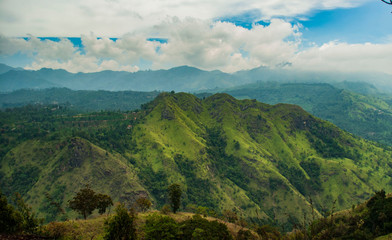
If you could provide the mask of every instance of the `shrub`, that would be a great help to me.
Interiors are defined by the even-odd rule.
[[[166,215],[171,212],[170,206],[166,204],[161,208],[161,213]]]
[[[141,197],[136,200],[136,206],[143,212],[147,211],[150,208],[152,204],[151,202],[148,198],[144,197]]]
[[[116,207],[115,211],[115,215],[109,218],[105,222],[105,233],[104,240],[125,240],[136,239],[136,231],[134,223],[136,217],[133,211],[128,212],[128,211],[122,203]]]
[[[233,239],[229,232],[226,225],[217,221],[208,221],[207,219],[203,218],[199,215],[195,215],[191,218],[180,223],[180,234],[179,238],[182,239],[222,239],[220,240]]]
[[[13,233],[18,231],[21,227],[22,218],[19,212],[15,211],[15,210],[12,205],[8,204],[7,197],[0,192],[0,233]]]
[[[156,214],[149,215],[146,220],[146,222],[144,227],[145,235],[145,239],[150,240],[160,239],[164,240],[169,239],[177,239],[177,237],[179,233],[179,227],[175,220],[168,216],[160,215]]]

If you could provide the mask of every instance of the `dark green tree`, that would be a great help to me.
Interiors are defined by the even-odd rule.
[[[154,240],[159,239],[161,240],[178,239],[179,230],[179,226],[178,225],[173,218],[169,217],[170,216],[160,215],[155,213],[153,214],[148,216],[144,227],[145,237],[145,239],[150,240]]]
[[[101,214],[101,215],[106,212],[106,209],[111,206],[113,206],[113,202],[110,196],[105,194],[97,194],[96,196],[97,202],[97,206],[99,214]]]
[[[172,209],[173,213],[176,213],[180,206],[181,198],[181,196],[182,192],[179,184],[171,184],[168,188],[169,195],[169,199],[170,205]]]
[[[94,191],[91,189],[89,185],[86,185],[85,188],[81,189],[80,190],[73,199],[68,201],[69,205],[70,208],[79,213],[83,215],[84,219],[88,218],[86,217],[90,215],[91,215],[93,211],[97,208],[98,203],[97,198]]]
[[[12,233],[16,232],[21,229],[22,218],[19,212],[15,211],[14,207],[8,203],[6,196],[1,193],[1,190],[0,193],[0,233]]]
[[[141,197],[137,199],[136,202],[137,207],[143,212],[147,211],[151,206],[152,204],[150,200],[148,198],[144,197]]]
[[[115,211],[115,215],[109,218],[105,222],[105,233],[104,240],[127,240],[136,239],[136,230],[134,222],[136,217],[133,211],[128,212],[128,211],[122,203],[116,207]]]
[[[226,225],[217,221],[209,221],[197,214],[190,219],[184,221],[180,223],[179,239],[192,239],[209,240],[218,239],[225,240],[229,240],[233,239]]]
[[[39,226],[43,223],[43,219],[39,219],[36,214],[37,213],[33,212],[32,207],[26,204],[23,199],[19,193],[15,193],[15,201],[17,209],[21,217],[21,228],[24,232],[31,233],[36,233],[38,230]]]

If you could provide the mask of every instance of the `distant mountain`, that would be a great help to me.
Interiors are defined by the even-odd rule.
[[[133,73],[127,72],[122,72],[106,71],[94,73],[81,73],[73,74],[63,70],[43,69],[36,71],[25,71],[21,72],[11,71],[0,75],[0,88],[3,92],[7,92],[22,89],[40,89],[56,87],[63,87],[75,90],[98,90],[121,91],[125,90],[142,91],[154,91],[156,90],[169,91],[173,90],[178,91],[190,91],[215,88],[218,87],[228,87],[237,85],[232,75],[217,71],[208,72],[190,67],[184,66],[168,70],[148,71],[141,71]]]
[[[0,93],[0,109],[24,106],[30,104],[40,104],[44,105],[53,104],[66,104],[71,105],[76,109],[83,111],[119,110],[132,110],[139,109],[141,105],[154,99],[159,93],[157,92],[144,92],[124,91],[114,92],[99,90],[101,91],[96,91],[80,90],[76,91],[64,88],[50,88],[46,89],[32,90],[27,89],[19,90],[9,93]]]
[[[380,73],[371,73],[357,72],[353,73],[337,72],[304,71],[285,69],[272,69],[265,67],[257,68],[245,71],[240,71],[233,74],[236,78],[240,79],[245,82],[267,82],[290,83],[327,83],[335,85],[336,84],[345,89],[353,91],[359,90],[359,93],[366,93],[360,88],[354,83],[368,83],[376,87],[378,94],[379,92],[392,94],[392,75]],[[360,84],[361,88],[365,85]]]
[[[388,192],[392,192],[392,151],[353,136],[330,123],[314,117],[297,106],[285,104],[270,105],[251,100],[238,100],[226,94],[218,94],[202,99],[183,93],[162,93],[153,101],[144,105],[141,110],[127,113],[115,112],[101,112],[89,114],[74,114],[57,105],[45,107],[32,106],[0,112],[1,129],[0,156],[0,186],[7,195],[17,191],[21,192],[30,204],[42,214],[56,218],[44,196],[46,192],[63,206],[79,188],[88,183],[97,191],[109,194],[116,200],[131,205],[137,196],[142,195],[152,199],[156,208],[160,208],[166,201],[167,185],[178,182],[183,190],[182,205],[194,204],[211,208],[218,212],[228,209],[233,209],[244,217],[257,222],[273,222],[287,226],[302,219],[305,213],[309,218],[312,213],[309,201],[311,197],[317,215],[327,208],[345,209],[371,196],[377,190],[383,188]]]
[[[366,82],[371,83],[377,88],[373,91],[379,92],[392,93],[392,76],[385,74],[312,72],[278,69],[272,69],[263,67],[231,74],[224,73],[220,71],[205,71],[195,68],[186,66],[182,66],[167,70],[147,71],[141,71],[133,73],[127,72],[104,71],[93,73],[70,73],[64,70],[56,70],[44,68],[37,71],[29,71],[15,72],[15,70],[8,71],[0,75],[0,91],[7,92],[22,89],[40,89],[56,87],[63,87],[75,90],[97,90],[120,91],[130,90],[135,91],[175,91],[192,92],[218,88],[227,88],[251,83],[272,81],[281,83],[288,82],[306,82],[310,83],[319,82],[335,83],[348,82]],[[359,89],[354,87],[349,84],[340,84],[345,88],[350,88],[361,91],[360,93],[365,93]]]
[[[57,84],[40,77],[40,76],[32,74],[34,72],[28,71],[11,70],[0,75],[0,86],[1,92],[9,92],[14,90],[23,89],[43,89],[57,87],[61,86]]]
[[[259,83],[247,85],[226,89],[221,91],[240,99],[253,99],[270,104],[285,103],[298,105],[316,116],[329,121],[335,124],[341,128],[354,134],[368,139],[380,142],[385,144],[392,145],[392,104],[388,100],[360,94],[337,88],[329,84],[323,83],[293,83],[259,82]],[[357,92],[362,91],[368,93],[374,93],[375,87],[366,83],[352,83],[342,82],[335,85],[352,89]],[[391,94],[388,99],[392,99]]]
[[[14,68],[11,67],[7,65],[0,63],[0,74],[2,74],[14,69]]]

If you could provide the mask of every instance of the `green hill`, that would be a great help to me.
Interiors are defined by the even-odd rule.
[[[255,99],[259,101],[271,104],[286,103],[298,105],[318,117],[331,122],[335,124],[339,127],[356,135],[385,144],[392,145],[392,106],[390,102],[391,96],[386,97],[384,94],[382,98],[375,97],[374,88],[365,83],[347,83],[349,82],[336,83],[337,87],[324,83],[273,83],[258,83],[224,90],[222,91],[240,99]],[[355,92],[360,90],[373,94],[373,96],[360,94]],[[354,92],[337,88],[338,87],[345,88],[353,90]]]
[[[331,208],[335,199],[337,209],[344,209],[371,196],[375,191],[384,188],[388,193],[392,191],[392,167],[390,162],[392,151],[380,147],[341,130],[332,124],[312,116],[298,106],[285,104],[270,105],[251,100],[238,100],[226,94],[217,94],[202,100],[192,95],[183,93],[174,94],[162,93],[138,112],[104,112],[81,115],[74,115],[61,108],[45,108],[31,109],[32,115],[17,109],[2,113],[1,162],[0,177],[1,187],[7,195],[13,190],[18,190],[28,198],[28,202],[44,213],[45,209],[43,192],[48,191],[65,206],[67,201],[78,188],[89,182],[96,191],[107,193],[115,199],[130,204],[139,193],[148,196],[154,201],[154,207],[159,208],[165,203],[167,186],[175,182],[180,184],[183,190],[183,207],[190,203],[211,208],[218,212],[228,209],[233,209],[248,219],[258,222],[273,222],[283,225],[290,225],[301,220],[304,214],[311,214],[309,198],[313,199],[317,214]],[[27,117],[35,120],[26,121]]]

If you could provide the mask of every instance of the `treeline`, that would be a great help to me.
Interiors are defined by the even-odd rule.
[[[206,207],[198,207],[193,209],[196,214],[190,215],[184,219],[175,218],[177,212],[180,208],[182,191],[179,184],[172,184],[167,188],[168,194],[168,204],[164,205],[159,211],[144,213],[151,208],[152,203],[147,197],[138,198],[131,208],[127,208],[123,203],[117,205],[114,213],[106,218],[103,226],[102,237],[107,240],[118,239],[230,239],[250,240],[261,239],[305,240],[350,239],[367,240],[392,233],[392,197],[388,197],[382,189],[366,202],[352,207],[352,209],[335,213],[333,207],[323,218],[316,218],[314,213],[311,219],[304,218],[303,222],[294,225],[294,229],[288,233],[281,232],[278,228],[268,225],[262,226],[248,223],[243,219],[239,218],[235,212],[226,209],[220,216],[214,212],[215,216],[222,219],[208,220],[207,216],[211,214]],[[14,198],[9,203],[4,195],[0,191],[0,238],[4,234],[32,234],[57,239],[67,239],[68,231],[61,222],[52,222],[42,227],[43,219],[39,219],[29,206],[25,203],[19,194],[15,194]],[[85,220],[96,208],[101,215],[113,204],[110,196],[94,192],[87,184],[68,202],[70,208],[78,212]],[[232,222],[239,228],[235,231],[228,228]]]

